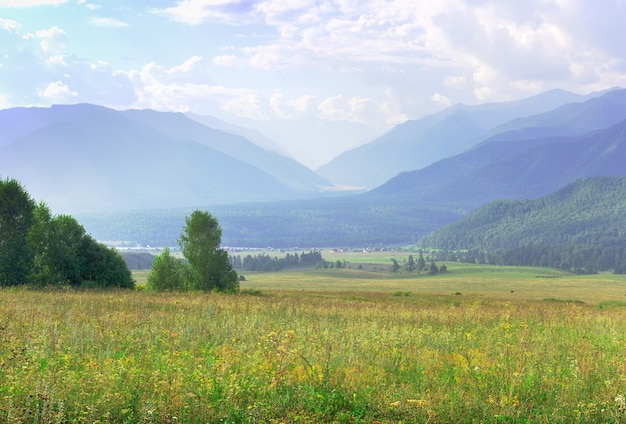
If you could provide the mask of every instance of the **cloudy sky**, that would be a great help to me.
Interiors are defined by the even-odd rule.
[[[0,0],[0,108],[88,102],[120,109],[149,108],[166,111],[193,111],[263,131],[300,161],[314,169],[342,151],[369,140],[401,122],[430,114],[456,103],[471,104],[519,99],[557,87],[582,94],[626,84],[626,0],[225,0]]]

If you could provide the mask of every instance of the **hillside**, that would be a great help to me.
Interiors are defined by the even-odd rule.
[[[477,210],[461,220],[437,230],[422,239],[419,245],[441,249],[469,249],[490,252],[493,261],[510,264],[535,265],[562,267],[564,262],[571,266],[587,266],[590,262],[593,269],[620,268],[626,264],[626,177],[596,177],[573,182],[554,194],[533,200],[502,200],[491,203]]]
[[[468,211],[493,200],[534,198],[554,192],[568,183],[580,178],[599,176],[620,176],[626,174],[626,113],[626,90],[621,90],[619,94],[624,103],[614,103],[614,95],[608,95],[607,102],[600,102],[601,98],[588,101],[601,108],[612,104],[611,114],[614,118],[604,121],[611,123],[621,117],[621,121],[611,127],[600,130],[592,129],[584,135],[572,136],[556,132],[550,137],[540,136],[534,139],[529,135],[538,127],[528,127],[523,130],[528,136],[506,138],[503,134],[461,154],[444,159],[421,170],[403,173],[365,195],[380,201],[397,201],[401,199],[412,199],[423,204],[442,206]],[[577,125],[581,118],[578,113],[572,113],[569,119],[561,118],[561,125],[566,128]],[[575,110],[591,111],[584,102],[576,106]]]
[[[517,118],[540,114],[557,108],[568,103],[582,102],[602,94],[597,92],[588,96],[581,96],[560,90],[553,90],[521,101],[486,104],[474,106],[460,105],[453,106],[439,113],[425,117],[419,120],[409,121],[397,126],[387,133],[367,144],[343,153],[329,163],[317,169],[318,173],[334,183],[373,188],[384,183],[401,172],[421,169],[437,161],[462,152],[480,142],[486,137],[494,134],[494,129]]]
[[[35,199],[45,199],[55,212],[69,212],[183,207],[306,197],[320,193],[326,184],[325,180],[291,159],[261,148],[241,137],[209,128],[180,114],[149,111],[118,111],[94,105],[82,104],[47,108],[14,108],[0,111],[0,120],[3,130],[0,140],[0,175],[20,180]]]

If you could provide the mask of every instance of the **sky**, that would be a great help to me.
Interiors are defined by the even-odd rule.
[[[457,103],[474,104],[515,100],[556,88],[584,94],[626,84],[626,0],[148,0],[0,0],[0,109],[21,106],[48,106],[54,104],[93,103],[121,110],[135,108],[198,113],[261,131],[296,159],[314,170],[344,151],[371,140],[408,119],[418,119]]]

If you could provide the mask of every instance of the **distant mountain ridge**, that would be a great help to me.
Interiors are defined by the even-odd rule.
[[[626,174],[626,90],[619,90],[582,103],[577,103],[562,107],[570,111],[569,120],[561,117],[560,125],[564,128],[565,135],[555,131],[552,135],[535,137],[537,127],[530,127],[512,132],[499,134],[464,153],[441,160],[420,170],[402,173],[386,183],[364,195],[381,199],[391,199],[410,198],[417,202],[461,209],[467,211],[491,201],[503,198],[510,199],[534,198],[551,193],[575,179],[596,176],[620,176]],[[597,109],[604,110],[607,105],[611,105],[611,119],[606,119],[601,123],[590,119],[586,134],[573,136],[571,128],[578,126],[577,132],[583,132],[580,113],[572,113]],[[538,116],[545,117],[554,116],[555,110]],[[608,128],[596,129],[602,125],[610,125],[616,123]]]
[[[55,212],[65,212],[56,206],[75,199],[93,211],[133,211],[129,214],[102,213],[94,220],[83,214],[81,218],[89,231],[104,240],[139,240],[151,244],[151,240],[172,245],[188,210],[196,207],[209,208],[219,219],[224,231],[223,240],[230,245],[287,247],[354,246],[414,243],[427,233],[461,218],[473,210],[495,200],[535,199],[550,194],[581,178],[626,175],[626,90],[611,90],[602,94],[499,125],[497,132],[473,140],[473,145],[459,154],[441,159],[418,170],[400,173],[375,189],[361,195],[316,198],[317,180],[293,171],[293,181],[284,182],[286,172],[292,172],[275,153],[266,151],[240,137],[209,129],[180,114],[162,114],[152,111],[116,111],[92,105],[57,107],[25,114],[23,110],[9,110],[9,115],[0,114],[0,123],[8,123],[8,130],[0,136],[0,174],[23,180],[27,189],[38,199],[48,201]],[[457,128],[447,128],[452,132],[497,121],[487,104],[478,115],[466,114],[458,107],[437,118],[472,118]],[[33,185],[19,176],[30,176],[38,185],[39,193],[31,189]],[[428,132],[432,122],[422,121],[413,124]],[[547,93],[558,100],[563,93]],[[15,122],[15,115],[23,117],[22,122]],[[437,131],[445,129],[441,119]],[[32,122],[32,128],[19,124]]]
[[[273,151],[287,157],[291,156],[284,149],[272,140],[271,140],[264,135],[253,129],[243,127],[222,121],[214,117],[188,112],[184,114],[191,119],[200,123],[210,128],[222,131],[228,133],[240,136],[249,140],[258,146],[266,150]]]
[[[456,105],[436,114],[401,124],[375,140],[352,150],[343,153],[329,163],[317,169],[318,173],[336,184],[343,184],[373,188],[385,182],[401,172],[417,170],[450,156],[460,153],[481,142],[484,138],[494,134],[494,129],[515,119],[544,113],[569,103],[583,102],[606,93],[594,93],[584,96],[571,93],[561,90],[553,90],[519,101],[486,104],[474,106]]]
[[[119,111],[96,105],[81,104],[77,105],[58,105],[47,108],[17,108],[0,110],[0,176],[19,179],[35,199],[46,201],[55,212],[66,212],[162,208],[298,198],[319,194],[328,183],[304,166],[279,154],[262,149],[242,137],[209,128],[181,114],[139,110]]]

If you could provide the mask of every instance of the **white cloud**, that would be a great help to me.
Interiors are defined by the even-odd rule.
[[[219,66],[233,66],[238,63],[237,57],[234,55],[221,55],[213,58],[213,63],[214,63]]]
[[[287,106],[298,112],[306,112],[309,108],[310,105],[315,98],[315,96],[311,95],[305,95],[286,101]]]
[[[435,94],[431,96],[431,100],[436,103],[443,106],[449,106],[453,103],[452,102],[448,97],[439,93],[435,93]]]
[[[66,58],[64,56],[60,55],[54,55],[47,58],[46,62],[48,65],[57,66],[67,66]]]
[[[65,84],[61,81],[57,81],[49,84],[42,90],[38,92],[39,96],[47,100],[55,101],[66,100],[73,97],[77,97],[79,94],[73,91]]]
[[[285,119],[294,119],[298,116],[308,112],[309,108],[315,97],[311,95],[304,95],[286,100],[282,92],[276,91],[269,96],[268,103],[269,108],[275,113],[277,117]]]
[[[336,95],[325,99],[319,103],[318,108],[321,118],[330,121],[344,121],[364,124],[368,122],[366,114],[368,111],[368,107],[372,103],[371,99],[355,96],[348,99],[345,98],[341,95]]]
[[[207,21],[236,22],[240,20],[239,13],[247,3],[240,0],[179,0],[175,6],[162,9],[152,9],[151,12],[157,15],[164,16],[175,21],[192,25],[198,25]],[[232,6],[230,11],[226,11],[228,6]]]
[[[136,106],[164,110],[186,111],[191,110],[203,110],[207,108],[207,104],[215,103],[223,110],[236,116],[258,120],[266,119],[262,111],[260,94],[255,90],[247,89],[233,89],[213,84],[199,65],[202,61],[202,57],[194,56],[181,64],[170,68],[164,67],[154,62],[146,64],[139,70],[129,71],[128,77],[132,83],[136,94],[138,98]]]
[[[42,49],[45,53],[54,54],[59,52],[68,44],[69,40],[66,33],[63,30],[56,26],[44,30],[40,30],[35,33],[36,37],[40,39],[40,45]]]
[[[69,0],[0,0],[0,7],[21,8],[26,8],[47,5],[58,5],[66,3]]]
[[[180,65],[171,68],[166,72],[172,75],[179,74],[186,74],[192,71],[197,63],[198,64],[204,59],[200,56],[193,56],[184,62]]]
[[[409,118],[406,114],[402,112],[402,108],[401,104],[393,90],[390,88],[386,88],[385,93],[386,101],[382,103],[381,108],[385,118],[385,123],[391,126],[406,122]]]
[[[209,22],[217,25],[236,24],[244,28],[247,23],[264,34],[262,38],[248,37],[226,54],[212,58],[213,65],[247,67],[266,71],[304,69],[348,75],[371,85],[390,86],[399,93],[397,116],[419,114],[420,108],[410,104],[409,96],[429,98],[433,92],[454,88],[463,101],[495,100],[525,95],[540,86],[546,88],[582,84],[589,86],[610,79],[620,81],[618,69],[625,69],[626,45],[618,41],[623,33],[620,17],[626,12],[626,3],[622,2],[608,6],[577,0],[530,0],[525,3],[494,0],[442,0],[435,2],[419,2],[408,0],[292,0],[261,0],[254,2],[239,0],[180,0],[171,8],[152,10],[157,14],[185,24],[198,25]]]
[[[487,86],[483,86],[478,88],[474,89],[474,95],[478,101],[483,102],[493,101],[497,100],[497,92],[493,89]]]
[[[461,75],[456,75],[458,76],[449,76],[445,78],[444,83],[443,81],[444,86],[454,88],[461,89],[466,87],[467,85],[467,80],[465,76]]]
[[[18,29],[19,29],[21,25],[16,21],[10,19],[6,19],[0,18],[0,28],[10,32],[16,33]]]
[[[0,109],[5,109],[11,107],[11,104],[8,99],[5,95],[0,94]],[[1,69],[1,65],[0,67]]]
[[[88,3],[85,1],[81,1],[78,3],[83,4],[84,4],[87,9],[93,11],[101,9],[101,5],[100,4]]]
[[[93,25],[101,27],[111,27],[115,28],[124,27],[128,27],[129,25],[128,23],[118,20],[112,18],[98,17],[94,17],[89,20]]]
[[[236,116],[246,118],[257,120],[263,120],[267,118],[261,112],[260,100],[257,94],[253,92],[247,92],[222,102],[221,105],[224,110]]]

